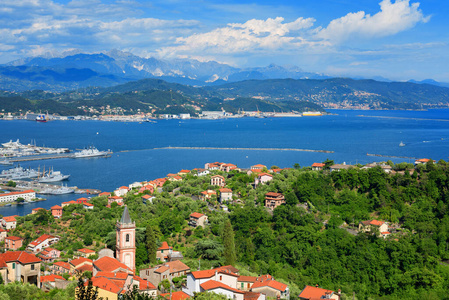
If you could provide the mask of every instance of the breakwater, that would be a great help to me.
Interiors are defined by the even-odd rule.
[[[361,115],[357,115],[357,117],[371,118],[390,119],[406,120],[425,121],[436,121],[449,122],[449,120],[447,119],[443,119],[431,118],[433,119],[427,118],[414,118],[402,117],[384,116],[375,116]]]
[[[414,157],[400,156],[389,155],[373,154],[368,153],[365,155],[370,156],[381,157],[392,158],[407,159],[411,159],[415,160],[418,159]]]
[[[174,149],[175,150],[238,150],[259,151],[288,151],[309,152],[330,153],[334,153],[334,151],[326,150],[303,149],[295,148],[251,148],[229,147],[173,147],[169,146],[171,147],[154,148],[154,150],[166,149],[170,150]]]

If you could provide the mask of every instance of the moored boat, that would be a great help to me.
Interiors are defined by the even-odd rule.
[[[102,157],[111,155],[113,152],[110,150],[104,151],[100,151],[96,148],[94,147],[90,147],[86,149],[84,149],[82,150],[73,154],[73,158],[83,158],[98,157]]]

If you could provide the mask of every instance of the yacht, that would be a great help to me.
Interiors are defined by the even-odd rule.
[[[66,180],[71,176],[69,175],[64,175],[59,171],[54,171],[52,168],[51,170],[40,178],[38,180],[39,183],[44,183],[57,182],[61,181]]]
[[[5,159],[0,160],[0,165],[13,165],[13,162],[12,162],[5,158]]]
[[[399,145],[400,147],[404,147],[405,145],[406,144],[401,141]]]
[[[73,154],[73,158],[84,158],[97,157],[101,157],[108,156],[112,154],[112,151],[110,150],[104,151],[100,151],[96,148],[94,147],[90,147],[86,149],[84,149],[82,150]]]

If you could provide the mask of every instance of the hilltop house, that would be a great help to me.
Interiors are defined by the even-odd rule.
[[[15,281],[20,281],[20,282],[33,284],[40,288],[40,280],[41,260],[33,254],[28,253],[24,251],[10,251],[0,254],[0,274],[2,275],[3,279],[6,284]]]
[[[190,215],[189,225],[195,227],[200,226],[205,227],[206,223],[207,225],[208,218],[206,215],[199,213],[195,212],[191,214]]]
[[[255,186],[259,185],[260,184],[264,184],[273,179],[273,175],[266,173],[259,173],[255,180]]]
[[[23,238],[15,236],[10,236],[5,238],[5,248],[9,250],[17,250],[22,247],[23,243]]]
[[[54,236],[46,234],[43,234],[43,235],[33,241],[27,246],[27,250],[34,252],[34,253],[39,252],[55,243],[59,241],[59,237]]]
[[[16,228],[17,222],[16,217],[18,217],[18,215],[15,215],[11,216],[4,216],[0,221],[3,228],[7,230]]]
[[[324,170],[322,169],[326,166],[325,165],[324,163],[313,163],[311,167],[313,169],[311,170],[317,171]]]
[[[285,198],[283,194],[281,193],[269,192],[265,194],[265,207],[269,208],[269,209],[273,210],[279,206],[285,203]]]
[[[340,289],[337,294],[334,291],[321,288],[318,287],[318,285],[315,287],[306,285],[299,295],[299,300],[329,299],[340,300],[340,293],[341,295]]]
[[[211,185],[213,186],[217,186],[224,187],[225,185],[225,178],[223,176],[219,175],[215,175],[211,177]]]
[[[168,262],[149,268],[140,270],[140,276],[144,279],[149,280],[153,285],[158,286],[160,282],[161,282],[167,278],[170,282],[173,278],[183,276],[190,272],[190,268],[179,260],[173,261]]]
[[[223,201],[232,201],[232,190],[228,188],[221,188],[220,190],[219,188],[220,194],[220,203],[223,203]]]
[[[386,222],[375,220],[368,220],[366,221],[361,221],[359,224],[359,229],[358,227],[359,232],[372,232],[373,228],[377,229],[381,235],[388,232],[388,225]]]

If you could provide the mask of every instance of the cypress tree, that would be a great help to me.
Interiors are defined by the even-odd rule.
[[[157,246],[155,234],[150,225],[148,225],[146,229],[146,245],[148,253],[148,257],[150,264],[153,264],[157,262],[156,258]]]
[[[227,221],[226,219],[223,235],[224,252],[225,260],[225,265],[234,265],[236,261],[236,254],[235,249],[234,234],[231,223],[230,224],[229,218]]]

